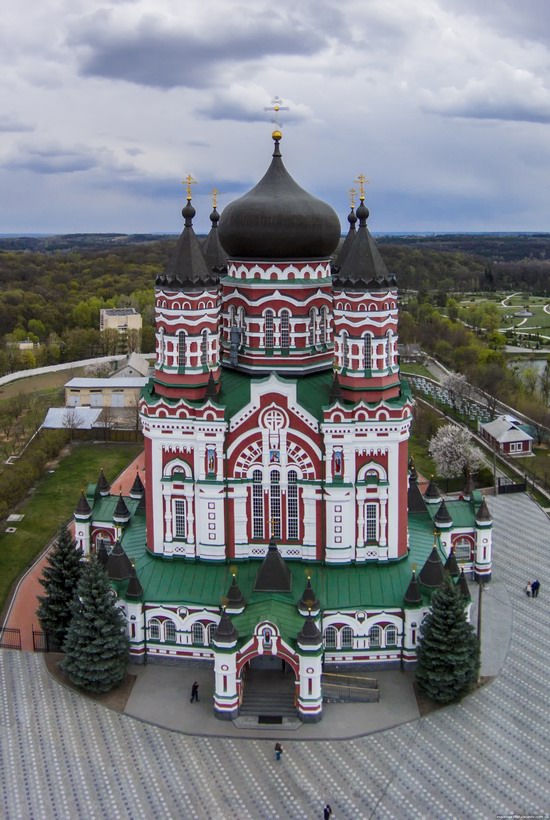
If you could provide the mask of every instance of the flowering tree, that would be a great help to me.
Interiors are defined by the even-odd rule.
[[[468,431],[453,424],[448,424],[441,427],[429,442],[429,452],[435,463],[438,475],[442,478],[451,478],[456,477],[463,473],[466,477],[480,469],[484,461],[482,452],[473,442],[471,435]]]

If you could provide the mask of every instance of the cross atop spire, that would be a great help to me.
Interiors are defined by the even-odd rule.
[[[266,111],[273,111],[276,117],[272,117],[271,122],[276,125],[277,125],[279,129],[283,127],[278,116],[280,111],[289,111],[289,106],[283,105],[283,100],[278,96],[274,96],[271,101],[271,105],[263,108]]]
[[[355,196],[357,192],[355,188],[354,189],[353,187],[349,189],[350,199],[350,205],[352,209],[355,207]]]
[[[359,174],[357,180],[354,181],[358,184],[359,184],[360,188],[360,199],[362,202],[365,198],[364,191],[364,186],[369,182],[366,178],[364,174]]]
[[[212,204],[213,208],[217,208],[217,201],[218,189],[214,188],[212,190]]]
[[[187,174],[189,175],[184,179],[182,184],[186,185],[186,195],[188,200],[190,201],[192,197],[191,185],[196,184],[197,181],[193,178],[191,174]]]

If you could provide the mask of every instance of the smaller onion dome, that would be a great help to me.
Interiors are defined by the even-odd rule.
[[[410,607],[417,607],[422,605],[422,597],[416,576],[416,573],[413,569],[412,577],[404,597],[405,606]]]
[[[460,569],[459,569],[454,548],[452,548],[445,564],[445,569],[453,578],[457,578],[460,574]]]
[[[142,597],[143,592],[143,588],[138,578],[134,567],[132,567],[132,574],[129,581],[126,592],[126,598],[138,599]]]
[[[471,596],[468,584],[466,578],[464,574],[464,570],[462,569],[458,580],[457,585],[463,597],[468,600],[471,599]]]
[[[213,209],[210,215],[211,229],[203,243],[202,248],[203,254],[208,268],[216,273],[220,273],[226,268],[226,263],[227,255],[221,245],[218,233],[218,224],[220,216],[214,203]]]
[[[318,648],[322,643],[322,638],[321,633],[315,622],[315,621],[310,612],[302,625],[301,629],[297,636],[298,645],[304,647]]]
[[[85,519],[90,517],[92,510],[84,494],[84,490],[82,490],[80,498],[76,509],[74,514],[75,518],[80,519]]]
[[[428,558],[421,570],[418,577],[420,583],[425,587],[432,589],[438,588],[444,580],[444,570],[439,553],[435,544]]]
[[[425,492],[424,497],[427,503],[438,503],[441,499],[441,495],[437,486],[432,476]]]
[[[97,484],[97,489],[101,496],[106,496],[110,494],[111,486],[107,480],[104,473],[103,468],[101,468],[99,478]]]
[[[448,511],[448,509],[444,500],[442,500],[440,506],[435,515],[433,520],[435,524],[439,527],[446,529],[452,527],[453,523],[452,519]]]
[[[108,557],[105,567],[109,579],[117,581],[131,578],[133,567],[119,540],[117,540],[111,552]]]
[[[130,491],[130,497],[133,499],[139,499],[143,496],[144,492],[144,486],[141,479],[139,474],[139,470],[136,470],[136,476],[134,482]]]
[[[238,633],[225,609],[224,609],[217,627],[213,636],[213,641],[217,644],[234,645],[238,639]]]
[[[316,597],[311,583],[311,579],[308,577],[305,589],[298,604],[298,608],[301,614],[305,615],[309,613],[317,614],[320,607],[319,601]]]
[[[122,495],[122,492],[120,492],[119,497],[115,510],[113,514],[113,521],[119,524],[123,524],[128,522],[130,518],[130,512]]]

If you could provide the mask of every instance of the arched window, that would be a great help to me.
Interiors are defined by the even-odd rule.
[[[320,344],[325,346],[327,343],[327,308],[323,307],[320,312],[319,324]]]
[[[206,329],[202,332],[201,343],[201,365],[205,368],[208,364],[208,332]]]
[[[393,335],[391,330],[389,330],[386,335],[386,366],[389,370],[392,364],[392,343]]]
[[[253,474],[252,497],[252,517],[253,525],[252,530],[254,539],[260,539],[264,537],[264,505],[263,501],[262,472],[259,470],[254,470]]]
[[[280,338],[280,344],[281,348],[288,349],[290,345],[289,320],[290,315],[288,310],[281,311]]]
[[[369,641],[369,645],[371,648],[376,647],[380,647],[381,643],[381,627],[377,625],[373,625],[369,630],[369,635],[368,633]]]
[[[212,645],[215,633],[217,628],[217,624],[215,623],[210,623],[207,627],[207,631],[208,645]]]
[[[160,640],[161,625],[158,619],[151,619],[149,622],[149,640]]]
[[[287,503],[287,527],[289,539],[298,539],[299,535],[298,522],[298,497],[297,474],[296,470],[290,470],[288,474]]]
[[[161,327],[158,334],[158,339],[157,362],[157,367],[162,367],[164,360],[164,331]]]
[[[385,640],[386,646],[397,646],[397,639],[398,635],[397,628],[393,625],[388,625],[385,630]]]
[[[165,629],[165,641],[170,642],[176,643],[176,627],[175,623],[171,620],[167,620],[164,625]]]
[[[272,310],[267,310],[265,314],[265,348],[273,348],[274,343],[273,322],[274,314]]]
[[[185,368],[186,364],[186,334],[181,330],[178,334],[178,368]]]
[[[312,308],[309,313],[308,339],[308,345],[312,347],[315,345],[315,334],[316,316],[316,312],[315,308]]]
[[[344,331],[341,336],[342,340],[342,368],[349,368],[349,345],[348,332]]]
[[[187,535],[186,522],[186,503],[185,499],[175,499],[173,503],[174,523],[174,537],[177,539],[185,539]]]
[[[372,369],[372,337],[369,333],[364,338],[364,369]]]
[[[195,622],[192,627],[192,640],[193,644],[204,644],[204,629],[203,625],[199,622]]]
[[[462,537],[457,539],[453,542],[453,546],[455,554],[457,561],[471,561],[471,549],[472,545],[470,539]]]
[[[324,636],[324,643],[326,649],[335,649],[337,644],[337,631],[334,626],[330,626],[325,629]]]
[[[277,470],[273,470],[270,475],[270,509],[271,529],[272,535],[276,538],[281,538],[281,499],[280,476],[280,472]]]
[[[352,628],[348,626],[343,626],[341,633],[341,645],[342,649],[348,649],[353,648],[353,642],[354,634]]]
[[[229,327],[231,327],[235,326],[235,308],[234,306],[230,306],[228,311],[229,315],[228,317],[229,321]]]
[[[238,312],[239,320],[239,324],[241,331],[241,345],[246,345],[246,334],[245,313],[244,308],[240,307]]]

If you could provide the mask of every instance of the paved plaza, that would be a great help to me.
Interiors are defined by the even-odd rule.
[[[485,625],[498,636],[497,652],[488,653],[486,663],[497,671],[511,639],[504,667],[496,679],[460,704],[390,729],[347,740],[315,739],[286,738],[281,763],[274,762],[272,739],[188,735],[164,729],[106,709],[62,687],[48,676],[41,655],[11,651],[0,652],[0,775],[2,779],[1,815],[9,820],[33,818],[163,818],[220,818],[321,818],[324,802],[331,802],[335,818],[493,818],[504,815],[550,816],[550,685],[550,520],[528,497],[521,495],[488,499],[495,520],[494,580],[484,594]],[[540,598],[528,600],[523,590],[528,578],[541,580]],[[514,612],[511,630],[507,613]],[[220,733],[229,731],[218,723]]]

